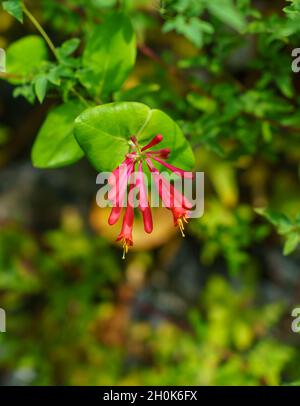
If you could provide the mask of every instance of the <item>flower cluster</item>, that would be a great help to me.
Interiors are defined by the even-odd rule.
[[[180,177],[192,179],[194,173],[185,171],[166,162],[171,151],[167,148],[155,150],[150,149],[158,144],[163,140],[163,135],[157,134],[145,147],[140,147],[135,136],[132,136],[130,143],[131,150],[126,156],[124,160],[112,173],[108,181],[111,188],[108,194],[108,198],[113,204],[113,206],[108,221],[111,226],[118,221],[122,213],[124,204],[124,200],[129,184],[129,188],[126,207],[121,230],[116,241],[122,241],[123,247],[123,260],[128,251],[129,247],[133,245],[132,232],[134,220],[134,193],[137,194],[138,202],[138,206],[143,218],[145,232],[151,233],[153,229],[153,223],[151,209],[148,197],[148,192],[143,171],[143,164],[147,165],[156,186],[160,198],[166,208],[172,211],[174,221],[174,225],[179,227],[184,238],[184,223],[188,223],[189,212],[193,206],[188,199],[173,186],[153,164],[156,162],[170,170]],[[135,173],[136,164],[139,170]],[[132,182],[133,173],[135,175]]]

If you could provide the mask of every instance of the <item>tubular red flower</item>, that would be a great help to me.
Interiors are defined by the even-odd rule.
[[[179,227],[180,230],[183,237],[185,237],[184,230],[184,223],[188,223],[187,219],[189,216],[189,211],[192,207],[192,205],[173,185],[169,183],[159,171],[153,165],[150,159],[146,159],[148,165],[151,172],[157,188],[161,199],[164,203],[165,207],[172,211],[174,221],[174,225]]]
[[[109,225],[114,225],[119,220],[123,207],[117,206],[119,207],[113,207],[110,213],[109,219],[108,220]]]
[[[184,208],[172,207],[171,209],[172,211],[174,223],[174,225],[179,227],[180,230],[183,237],[185,237],[184,230],[184,223],[188,223],[189,212]]]
[[[146,188],[143,171],[142,162],[139,163],[138,171],[138,175],[136,180],[136,184],[139,189],[139,208],[141,212],[143,217],[144,227],[145,232],[150,233],[153,231],[153,223],[151,209],[149,205],[147,189]]]
[[[112,186],[108,193],[108,199],[113,202],[113,204],[118,206],[123,204],[124,197],[125,193],[127,184],[134,167],[134,161],[130,159],[127,164],[120,165],[110,177],[108,183]]]
[[[129,165],[133,160],[131,157],[127,156],[126,156],[124,160],[118,167],[113,170],[109,178],[108,179],[108,184],[112,186],[112,187],[116,185],[117,180],[120,174],[120,172],[125,165]]]
[[[159,172],[157,168],[155,168],[150,159],[147,158],[146,161],[151,172],[159,193],[160,197],[164,204],[167,208],[171,208],[173,206],[179,207],[183,207],[187,209],[191,209],[193,205],[189,201],[186,197],[182,194]]]
[[[108,193],[108,199],[112,201],[114,206],[111,211],[108,222],[111,225],[115,224],[118,221],[121,214],[124,202],[124,198],[127,188],[128,181],[134,169],[134,161],[132,160],[125,161],[128,163],[121,165],[114,171],[116,171],[111,178],[112,189]]]
[[[164,148],[157,150],[148,150],[159,143],[163,140],[163,136],[159,133],[145,146],[141,148],[135,135],[131,136],[129,144],[131,148],[126,155],[124,160],[112,173],[108,181],[111,186],[111,189],[108,194],[108,198],[112,201],[113,205],[108,222],[112,225],[118,221],[123,210],[124,200],[127,189],[128,183],[130,184],[126,207],[121,229],[116,241],[123,242],[123,260],[129,249],[133,244],[132,234],[134,219],[134,204],[132,199],[132,195],[135,190],[138,194],[138,206],[143,218],[145,232],[150,233],[153,231],[153,222],[151,208],[148,199],[148,192],[143,171],[143,162],[147,163],[159,194],[164,206],[171,211],[173,215],[174,225],[179,227],[184,238],[184,222],[186,224],[192,208],[191,202],[165,178],[153,164],[152,159],[173,172],[180,177],[189,179],[193,178],[193,174],[176,167],[166,162],[171,152],[169,148]],[[138,172],[133,183],[131,179],[136,163],[139,163],[138,168]]]
[[[128,253],[129,247],[133,245],[132,231],[133,227],[134,219],[134,208],[132,202],[131,196],[131,192],[135,186],[136,185],[130,185],[130,187],[127,201],[127,205],[123,221],[121,230],[116,240],[116,241],[120,241],[121,240],[123,244],[123,257],[121,258],[125,259],[126,254]]]
[[[150,148],[159,143],[163,140],[163,136],[160,134],[157,135],[145,146],[140,150],[143,151],[144,151]]]
[[[163,149],[151,151],[148,151],[146,154],[148,157],[157,156],[163,159],[168,159],[169,155],[171,151],[169,148],[165,148]]]
[[[173,172],[177,175],[188,179],[192,179],[193,178],[193,174],[192,172],[188,172],[169,164],[158,157],[152,156],[154,157],[150,157]]]

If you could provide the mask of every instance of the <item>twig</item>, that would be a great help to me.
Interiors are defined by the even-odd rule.
[[[56,59],[58,61],[58,57],[57,50],[54,44],[46,32],[40,24],[27,8],[24,3],[23,5],[23,10],[25,14],[30,20],[45,40],[53,54]],[[71,91],[74,95],[78,97],[87,107],[90,107],[90,105],[80,93],[75,90],[77,89],[72,88]]]
[[[57,51],[55,46],[50,38],[38,21],[36,19],[27,8],[23,2],[22,4],[24,13],[30,20],[36,28],[40,33],[45,40],[55,57],[56,59],[57,57]]]

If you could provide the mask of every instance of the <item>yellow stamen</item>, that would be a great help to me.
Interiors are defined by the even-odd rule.
[[[183,218],[179,218],[177,221],[177,223],[181,232],[183,238],[184,236],[185,238],[184,229],[184,225],[182,219]]]
[[[125,239],[123,239],[123,254],[122,259],[124,260],[127,254],[129,249],[129,245],[127,243]]]

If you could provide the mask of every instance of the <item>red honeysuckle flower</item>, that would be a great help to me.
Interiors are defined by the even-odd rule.
[[[114,170],[111,176],[108,181],[112,185],[112,189],[108,192],[108,199],[111,200],[114,205],[111,211],[108,222],[111,225],[115,224],[118,220],[121,214],[124,203],[124,198],[126,193],[128,181],[134,169],[134,161],[127,158],[120,166]]]
[[[116,240],[119,241],[121,240],[123,244],[123,257],[121,258],[125,259],[126,254],[128,253],[129,247],[133,245],[132,232],[134,220],[134,208],[132,202],[130,198],[128,198],[127,206],[125,212],[123,219],[122,227],[120,232]],[[134,185],[130,185],[130,192],[134,187]]]
[[[187,209],[191,209],[192,205],[186,197],[182,194],[160,173],[158,169],[154,167],[150,159],[149,158],[145,159],[150,170],[161,198],[165,206],[167,207],[175,205],[178,207],[184,207]]]
[[[145,150],[149,149],[154,146],[161,142],[163,140],[163,136],[160,134],[157,135],[145,146],[141,149],[141,151],[145,151]]]
[[[159,195],[164,204],[166,208],[172,211],[173,215],[174,225],[179,227],[180,230],[183,237],[185,237],[184,230],[184,223],[188,223],[189,211],[192,207],[192,205],[185,196],[180,193],[173,185],[169,183],[159,171],[154,167],[149,159],[146,159],[146,161],[153,177],[155,183],[158,190]]]
[[[193,174],[192,172],[188,172],[174,166],[169,164],[158,157],[153,156],[152,159],[153,159],[173,172],[177,175],[186,178],[191,179],[193,178]]]
[[[127,205],[123,219],[122,227],[116,241],[122,240],[123,244],[123,260],[129,249],[129,247],[133,245],[132,232],[134,220],[134,205],[132,199],[132,193],[136,187],[138,194],[138,206],[143,218],[145,232],[151,233],[153,229],[153,223],[151,209],[148,198],[148,192],[146,187],[143,169],[143,162],[146,162],[159,194],[160,198],[167,209],[171,210],[173,215],[174,225],[179,227],[184,238],[184,223],[188,223],[189,213],[192,208],[191,202],[170,183],[159,171],[153,164],[152,160],[157,162],[173,172],[178,176],[189,179],[193,179],[193,173],[185,171],[166,162],[170,154],[171,150],[167,148],[156,150],[148,150],[158,144],[163,140],[163,136],[158,133],[145,147],[140,147],[136,136],[131,136],[129,144],[131,149],[126,155],[124,160],[112,173],[108,181],[112,189],[108,192],[108,198],[112,201],[113,205],[108,221],[110,225],[115,224],[119,219],[123,209],[128,184],[130,184],[129,191],[127,198]],[[132,178],[136,162],[138,165],[138,171],[133,183]]]
[[[169,148],[165,148],[163,149],[162,149],[154,151],[149,151],[147,152],[147,156],[153,158],[151,157],[157,156],[164,159],[168,159],[171,151]]]
[[[143,170],[142,166],[143,166],[142,160],[139,164],[137,180],[136,179],[136,184],[139,189],[139,208],[142,213],[144,225],[144,229],[146,233],[151,233],[153,229],[153,223],[151,209],[149,205],[148,196],[148,194],[146,188]]]

